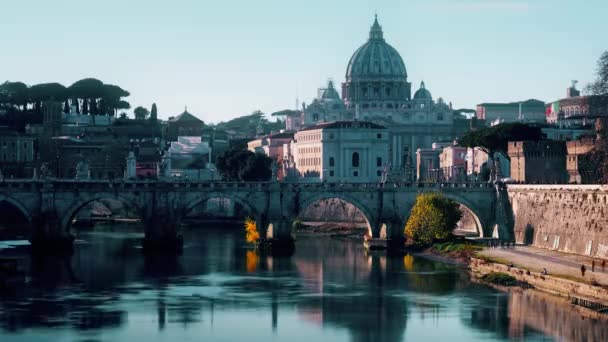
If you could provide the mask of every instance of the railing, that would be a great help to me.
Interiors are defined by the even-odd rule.
[[[223,182],[201,181],[183,181],[119,180],[92,180],[58,179],[51,178],[47,179],[5,179],[0,182],[0,188],[9,188],[16,189],[35,188],[71,190],[80,191],[90,189],[119,189],[123,190],[168,189],[233,190],[237,191],[260,190],[273,186],[277,186],[282,189],[289,190],[304,190],[308,189],[332,191],[381,189],[385,190],[404,189],[434,189],[441,191],[452,189],[486,189],[495,187],[490,183],[473,182],[455,183],[405,182],[369,183],[338,183],[330,182],[308,183],[286,182]]]

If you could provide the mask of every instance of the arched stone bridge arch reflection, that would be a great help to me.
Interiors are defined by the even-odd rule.
[[[175,246],[180,243],[179,228],[181,221],[193,207],[212,198],[225,198],[243,207],[247,213],[255,219],[262,236],[280,240],[291,240],[293,221],[307,206],[316,201],[329,198],[336,198],[352,204],[364,214],[373,238],[402,239],[404,225],[418,194],[424,192],[438,192],[463,205],[471,211],[482,236],[490,236],[496,228],[501,239],[512,240],[512,229],[504,218],[506,210],[496,201],[502,188],[486,183],[405,183],[401,184],[357,183],[318,183],[312,184],[271,182],[229,183],[158,181],[126,181],[122,182],[59,180],[6,180],[0,184],[0,200],[10,203],[24,213],[33,229],[32,240],[46,246],[69,239],[69,224],[75,213],[84,205],[100,198],[116,199],[133,206],[145,225],[146,240],[154,247]]]

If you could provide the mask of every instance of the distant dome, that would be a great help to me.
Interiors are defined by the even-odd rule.
[[[328,100],[340,100],[340,97],[334,86],[333,81],[329,80],[328,83],[327,88],[324,89],[321,96],[321,99]]]
[[[383,77],[388,78],[406,78],[407,74],[405,65],[399,53],[392,46],[385,42],[381,26],[380,26],[376,17],[370,31],[369,38],[367,42],[357,49],[349,61],[346,73],[346,80]]]
[[[417,100],[425,99],[432,100],[432,97],[430,92],[425,88],[425,83],[423,82],[425,81],[421,82],[420,89],[417,90],[414,96],[414,99],[419,99]]]

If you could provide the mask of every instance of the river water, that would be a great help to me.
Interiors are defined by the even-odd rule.
[[[361,242],[335,239],[325,236],[299,236],[294,256],[287,258],[263,256],[245,247],[242,230],[216,224],[212,227],[186,230],[184,255],[177,257],[158,256],[146,258],[137,247],[137,235],[117,232],[80,234],[72,257],[25,258],[29,280],[26,285],[0,299],[0,341],[146,341],[307,341],[492,341],[515,340],[538,341],[606,341],[606,321],[583,316],[561,299],[525,292],[504,293],[469,281],[466,271],[456,266],[411,256],[388,257],[383,253],[366,253]]]

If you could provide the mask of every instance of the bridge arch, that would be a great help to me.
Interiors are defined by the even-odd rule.
[[[234,194],[230,194],[219,192],[212,192],[210,193],[206,193],[202,195],[198,195],[187,202],[189,202],[184,209],[183,216],[185,216],[189,213],[193,211],[194,208],[209,201],[213,199],[227,199],[243,207],[247,213],[253,216],[258,215],[258,211],[245,199],[239,196]]]
[[[0,193],[0,203],[4,202],[8,203],[14,207],[19,210],[26,219],[29,225],[31,225],[33,220],[32,213],[22,204],[17,200],[9,196]]]
[[[453,192],[445,191],[426,191],[418,193],[438,193],[455,202],[465,209],[470,215],[474,222],[479,237],[483,237],[487,235],[488,230],[487,224],[485,220],[486,215],[483,215],[478,205],[477,205],[465,197],[460,195]],[[409,204],[409,208],[405,208],[405,215],[399,225],[399,229],[403,230],[409,218],[412,209],[415,204],[415,197],[413,202]]]
[[[87,196],[83,198],[79,198],[73,202],[70,206],[61,216],[61,228],[64,232],[68,232],[71,228],[72,221],[78,212],[87,205],[93,202],[102,200],[107,199],[113,200],[121,202],[124,206],[129,206],[135,209],[140,219],[144,220],[144,213],[143,208],[137,205],[137,202],[135,198],[132,198],[114,194],[110,195]]]
[[[376,223],[376,217],[368,206],[364,205],[361,201],[347,193],[337,193],[332,192],[328,193],[315,193],[302,198],[299,202],[298,208],[294,214],[297,217],[307,208],[316,202],[331,199],[338,199],[352,205],[363,214],[367,224],[368,231],[375,236],[374,231]]]

